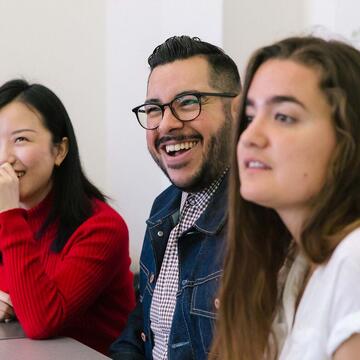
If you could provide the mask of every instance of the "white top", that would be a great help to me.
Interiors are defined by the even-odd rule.
[[[303,255],[298,255],[293,264],[288,275],[284,289],[281,309],[274,322],[274,330],[279,343],[279,360],[323,360],[330,359],[339,346],[352,335],[360,332],[360,229],[358,228],[347,236],[337,247],[327,263],[318,267],[314,272],[309,280],[295,314],[296,299],[301,287],[308,264]]]

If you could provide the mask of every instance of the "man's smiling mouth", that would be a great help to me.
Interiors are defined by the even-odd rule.
[[[180,142],[175,144],[171,144],[165,145],[165,150],[168,155],[172,156],[176,156],[176,155],[187,151],[193,148],[198,142],[199,141],[187,141],[183,142]]]

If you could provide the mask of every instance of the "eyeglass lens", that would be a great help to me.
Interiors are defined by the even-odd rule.
[[[172,112],[175,117],[182,121],[189,121],[195,119],[200,113],[200,100],[197,96],[190,94],[182,96],[176,98],[168,105],[171,109]],[[148,129],[153,129],[159,126],[162,119],[163,115],[162,105],[152,104],[146,104],[138,109],[138,118],[142,126]]]

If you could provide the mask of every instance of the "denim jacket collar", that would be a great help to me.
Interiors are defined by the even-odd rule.
[[[218,188],[203,214],[199,218],[195,223],[194,226],[198,231],[210,234],[215,234],[219,232],[226,222],[227,216],[227,202],[223,200],[227,198],[227,190],[228,174],[226,174],[220,184]],[[173,196],[167,196],[166,199],[171,199],[171,201],[166,203],[159,207],[159,211],[154,213],[146,222],[149,227],[162,223],[167,218],[171,216],[174,226],[178,221],[182,192],[180,189],[172,185],[166,190],[172,192]]]

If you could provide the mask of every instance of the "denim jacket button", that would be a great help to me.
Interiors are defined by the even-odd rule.
[[[220,305],[220,300],[217,298],[215,298],[214,303],[215,308],[218,309],[219,309]]]
[[[161,230],[157,232],[157,235],[160,237],[162,237],[164,233],[163,234],[163,230],[162,232]]]
[[[144,332],[141,333],[141,338],[143,342],[146,342],[147,338],[146,340],[146,336]]]
[[[153,282],[155,278],[154,274],[152,273],[151,273],[149,278],[149,282],[152,283],[153,283]]]

